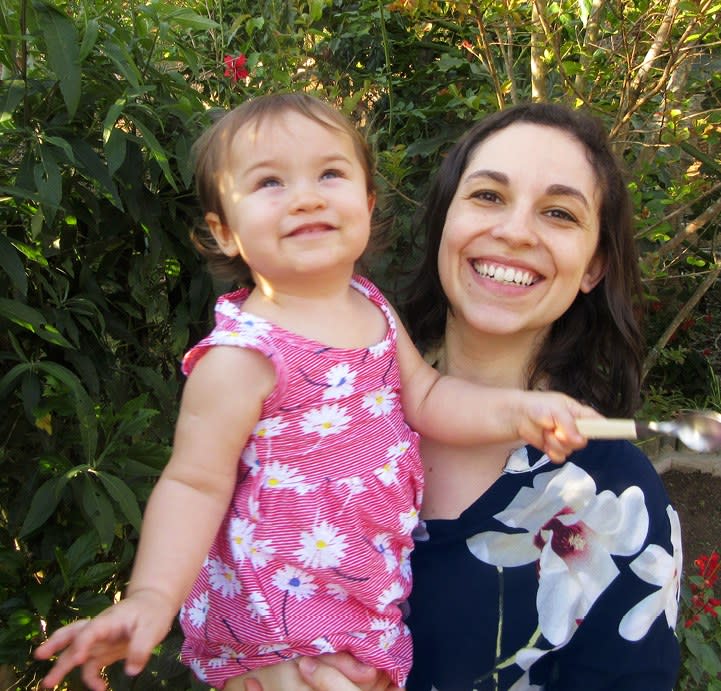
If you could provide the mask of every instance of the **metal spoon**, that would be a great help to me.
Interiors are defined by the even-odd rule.
[[[575,420],[580,433],[588,438],[603,439],[640,439],[659,434],[677,438],[691,450],[704,453],[715,451],[721,449],[721,414],[706,410],[682,412],[673,421],[639,421],[631,419],[605,418],[600,419],[588,418]]]

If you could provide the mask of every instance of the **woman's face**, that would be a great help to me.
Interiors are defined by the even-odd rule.
[[[470,157],[448,211],[439,249],[439,272],[442,286],[452,308],[454,327],[492,335],[540,335],[567,310],[580,290],[588,293],[603,276],[604,262],[596,253],[599,239],[599,209],[601,192],[583,145],[566,133],[555,128],[525,123],[516,123],[493,134],[478,145]]]

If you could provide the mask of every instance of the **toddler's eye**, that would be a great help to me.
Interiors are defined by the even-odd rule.
[[[336,169],[328,169],[321,174],[321,179],[332,179],[342,177],[342,173]]]
[[[281,185],[280,179],[273,177],[267,177],[260,180],[258,184],[258,188],[275,187]]]

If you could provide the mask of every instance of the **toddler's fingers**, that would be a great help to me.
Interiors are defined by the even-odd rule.
[[[163,629],[159,631],[155,626],[145,624],[142,622],[136,622],[128,645],[125,666],[125,672],[130,676],[134,676],[140,673],[147,664],[154,648],[159,643],[165,638],[167,631]]]
[[[76,621],[57,630],[33,652],[36,659],[45,660],[50,658],[60,651],[68,647],[74,640],[83,628],[87,626],[90,621],[89,619],[85,619]]]
[[[86,662],[82,667],[81,676],[83,683],[92,691],[105,691],[107,687],[104,679],[101,674],[104,665],[100,664],[98,660],[92,659]]]

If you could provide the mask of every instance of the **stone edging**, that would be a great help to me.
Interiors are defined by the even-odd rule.
[[[649,455],[659,475],[671,469],[683,472],[690,472],[697,471],[721,477],[721,453],[699,453],[676,448],[672,445],[661,445],[657,452]]]

